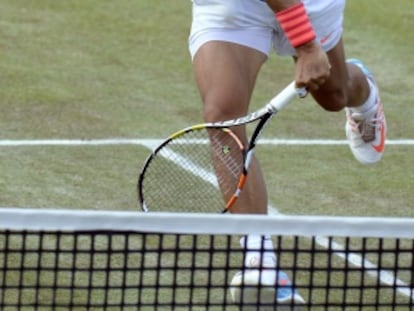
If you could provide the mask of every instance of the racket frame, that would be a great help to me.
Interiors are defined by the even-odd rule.
[[[263,107],[258,110],[247,115],[239,118],[223,121],[196,124],[182,129],[172,134],[163,141],[155,148],[152,151],[145,161],[142,169],[139,175],[137,184],[138,200],[144,212],[150,212],[144,198],[143,185],[146,171],[152,161],[162,148],[173,140],[189,132],[206,128],[222,129],[224,131],[230,131],[232,135],[236,135],[228,128],[237,126],[246,125],[255,121],[260,120],[253,132],[246,148],[244,148],[244,157],[243,172],[239,179],[236,191],[234,193],[223,209],[222,213],[229,211],[236,201],[244,187],[251,162],[253,158],[254,149],[258,140],[266,125],[270,120],[274,116],[290,102],[293,98],[297,97],[304,98],[307,94],[306,88],[297,88],[294,80],[275,96]]]

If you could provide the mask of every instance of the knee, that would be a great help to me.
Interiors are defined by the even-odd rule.
[[[203,116],[204,122],[215,122],[233,119],[243,114],[239,113],[238,113],[236,109],[234,109],[234,106],[228,104],[228,102],[223,102],[217,101],[213,103],[205,103],[203,109]]]
[[[203,113],[203,118],[205,122],[214,122],[226,120],[231,118],[231,110],[227,109],[225,105],[216,104],[212,105],[205,104],[204,106]]]
[[[312,95],[316,101],[321,107],[327,111],[332,112],[336,112],[341,110],[346,106],[347,106],[348,101],[348,97],[345,91],[341,89],[337,89],[337,90],[326,92],[322,91],[317,91],[313,93],[312,94]]]
[[[213,93],[203,98],[203,117],[205,122],[214,122],[232,119],[245,115],[247,113],[248,101],[246,100],[247,96],[238,96],[231,94],[222,95]]]

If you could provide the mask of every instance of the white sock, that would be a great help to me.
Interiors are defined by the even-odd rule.
[[[351,111],[354,112],[361,113],[362,115],[369,114],[376,105],[378,101],[378,96],[376,87],[371,80],[367,79],[370,88],[370,92],[368,97],[366,101],[361,105],[357,107],[350,107]]]
[[[250,235],[241,238],[240,243],[246,250],[244,263],[246,267],[266,267],[271,268],[276,266],[276,257],[274,252],[273,243],[270,236],[266,235],[265,236],[259,235]]]

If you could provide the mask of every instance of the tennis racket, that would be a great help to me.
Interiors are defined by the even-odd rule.
[[[305,97],[307,93],[306,89],[297,89],[293,81],[271,100],[267,105],[256,111],[243,117],[227,121],[199,124],[184,128],[171,135],[155,148],[146,160],[139,175],[137,187],[138,193],[138,199],[143,211],[196,212],[229,212],[235,204],[245,185],[255,146],[264,128],[271,118],[296,96]],[[247,144],[243,144],[231,128],[255,122],[257,123]]]

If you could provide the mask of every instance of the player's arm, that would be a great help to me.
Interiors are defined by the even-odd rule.
[[[306,87],[310,90],[317,90],[325,81],[329,77],[330,71],[330,66],[328,58],[326,54],[316,40],[316,35],[303,3],[299,0],[265,0],[270,8],[275,12],[275,16],[285,33],[289,41],[296,51],[296,65],[295,80],[298,87]]]

